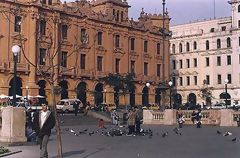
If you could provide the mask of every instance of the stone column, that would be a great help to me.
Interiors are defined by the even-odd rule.
[[[176,124],[176,110],[174,109],[165,109],[164,118],[164,124],[167,125],[171,125]]]
[[[220,114],[221,112],[220,119],[220,126],[233,126],[233,119],[232,110],[230,109],[221,109],[221,110]]]
[[[26,142],[27,140],[26,136],[25,135],[25,128],[26,116],[25,109],[21,107],[15,107],[10,106],[2,108],[2,128],[1,132],[0,139],[1,142],[12,143]]]

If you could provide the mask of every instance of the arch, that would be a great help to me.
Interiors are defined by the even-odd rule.
[[[84,82],[80,82],[77,86],[76,90],[77,96],[78,99],[82,101],[81,102],[85,105],[87,100],[87,96],[86,98],[87,94],[86,96],[87,84]]]
[[[20,77],[16,77],[16,94],[22,96],[22,79]],[[13,82],[14,79],[12,78],[9,83],[9,88],[10,86],[9,91],[9,96],[13,96],[13,84],[14,80]]]
[[[190,45],[188,41],[186,44],[186,51],[189,52],[190,50]]]
[[[61,88],[61,99],[67,99],[68,97],[68,82],[66,80],[62,80],[59,84],[59,85]]]
[[[180,43],[179,46],[179,52],[181,53],[183,51],[182,47],[182,43]]]
[[[159,106],[160,106],[161,100],[161,89],[160,88],[156,88],[155,91],[155,103]]]
[[[96,105],[98,105],[102,103],[103,103],[103,84],[101,83],[97,83],[95,87],[94,100]]]
[[[227,39],[227,48],[231,47],[231,38],[229,36]]]
[[[193,49],[196,50],[197,48],[197,42],[195,40],[193,44]]]
[[[217,49],[221,48],[221,40],[219,39],[217,39]]]
[[[37,83],[37,84],[39,87],[39,95],[44,96],[44,98],[39,98],[39,103],[44,103],[46,100],[46,91],[45,90],[47,82],[44,80],[39,80]]]
[[[196,95],[194,93],[190,93],[188,96],[188,101],[190,105],[191,106],[195,106],[196,104]]]
[[[231,95],[228,93],[222,92],[224,93],[222,93],[219,95],[220,99],[224,99],[224,100],[226,103],[226,105],[231,105],[231,101],[230,98],[231,100]],[[227,99],[227,100],[226,101],[226,99]]]
[[[142,105],[144,106],[148,106],[149,104],[149,90],[147,86],[145,86],[142,91]]]
[[[206,40],[206,50],[209,50],[210,48],[209,40]]]
[[[175,44],[172,44],[172,54],[175,54],[175,48],[176,50],[175,46],[176,48]]]
[[[173,102],[173,107],[174,109],[178,109],[182,104],[182,98],[181,94],[178,93],[174,95],[173,101],[174,103]]]

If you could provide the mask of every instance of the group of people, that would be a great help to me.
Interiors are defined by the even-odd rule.
[[[201,110],[200,108],[197,112],[195,111],[192,112],[191,116],[191,120],[194,125],[196,120],[196,124],[197,128],[201,128],[201,123],[202,125],[201,121],[202,115]],[[179,126],[179,128],[182,128],[185,121],[184,115],[182,114],[178,114],[178,118],[177,119]]]
[[[129,129],[128,134],[130,136],[134,136],[135,134],[138,135],[140,134],[141,130],[142,116],[141,118],[140,110],[138,109],[130,109],[128,112],[127,119],[128,131]]]

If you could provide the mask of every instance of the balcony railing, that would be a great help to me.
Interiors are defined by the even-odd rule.
[[[39,65],[37,71],[37,75],[44,74],[50,74],[51,70],[50,66],[44,65]]]
[[[93,76],[92,72],[93,71],[84,69],[78,68],[77,69],[77,76],[84,77],[89,77]]]
[[[28,63],[17,63],[17,72],[25,72],[23,73],[28,74],[30,71],[30,67]],[[8,67],[10,72],[13,73],[14,71],[14,62],[9,62],[9,67]]]
[[[75,76],[76,73],[75,68],[76,67],[66,67],[68,68],[64,67],[60,67],[60,72],[59,70],[60,75],[68,76],[72,76],[71,77]]]

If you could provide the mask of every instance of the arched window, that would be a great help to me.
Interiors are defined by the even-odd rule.
[[[238,12],[240,12],[240,4],[238,7]]]
[[[193,46],[194,50],[198,49],[197,48],[197,42],[195,40]]]
[[[219,39],[217,39],[217,49],[221,48],[221,40]]]
[[[175,54],[175,44],[172,44],[172,54]]]
[[[227,39],[227,48],[231,47],[231,38],[229,36]]]
[[[210,46],[209,45],[209,41],[207,39],[206,44],[206,50],[209,50]]]
[[[188,41],[186,44],[186,51],[189,52],[190,50],[190,45]]]
[[[182,43],[180,43],[179,46],[179,52],[181,53],[183,51],[182,48]]]

